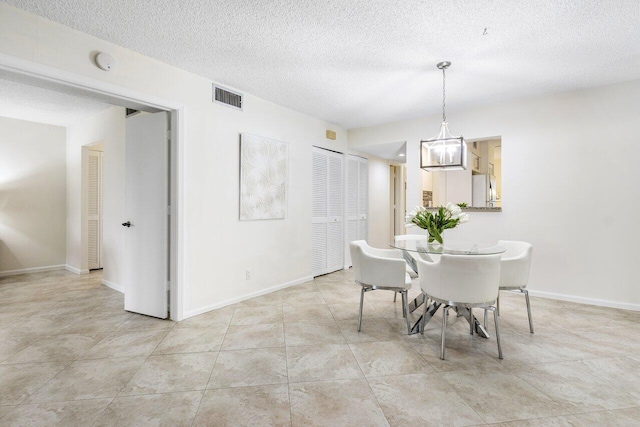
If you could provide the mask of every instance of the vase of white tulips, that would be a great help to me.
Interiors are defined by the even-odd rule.
[[[448,203],[445,207],[441,206],[432,211],[429,210],[423,206],[418,206],[406,216],[406,227],[411,227],[416,226],[428,232],[428,243],[432,243],[436,241],[441,244],[443,243],[442,233],[447,229],[455,228],[459,224],[469,221],[469,214],[463,213],[460,206]]]

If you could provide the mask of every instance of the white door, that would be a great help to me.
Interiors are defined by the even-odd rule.
[[[358,156],[349,155],[347,162],[347,244],[355,240],[368,240],[368,235],[367,211],[368,207],[368,160]],[[346,262],[347,267],[352,265],[349,251],[347,251]]]
[[[331,272],[343,269],[344,265],[344,259],[343,254],[344,244],[343,233],[344,229],[343,216],[343,155],[329,151],[328,162],[328,218],[327,216],[328,230],[327,267],[328,272]]]
[[[344,246],[343,231],[343,158],[342,154],[314,147],[312,155],[312,272],[314,276],[329,273],[343,268],[343,250]]]
[[[167,318],[168,314],[168,226],[168,187],[169,150],[168,137],[168,113],[163,112],[152,114],[139,114],[126,118],[126,190],[125,209],[126,215],[123,226],[127,227],[125,233],[125,310],[160,318]]]
[[[327,264],[327,247],[328,243],[327,232],[327,173],[327,156],[324,151],[314,147],[312,154],[312,274],[315,276],[325,273]]]
[[[102,184],[103,170],[102,166],[103,158],[103,153],[99,151],[88,150],[88,204],[87,208],[88,246],[88,269],[93,270],[102,268],[102,214],[103,210],[102,203]]]

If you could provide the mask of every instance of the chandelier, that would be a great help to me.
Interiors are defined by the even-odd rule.
[[[443,89],[442,120],[440,130],[437,136],[431,139],[421,141],[420,167],[429,172],[445,170],[465,170],[467,165],[467,148],[465,140],[462,136],[453,136],[449,130],[445,110],[446,100],[445,93],[445,72],[452,63],[448,61],[437,63],[437,68],[443,71]]]

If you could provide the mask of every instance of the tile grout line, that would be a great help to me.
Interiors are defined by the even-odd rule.
[[[442,373],[444,372],[440,372],[419,352],[415,348],[411,343],[408,343],[409,346],[414,349],[419,356],[423,359],[428,366],[430,366],[433,371],[432,374],[435,374],[440,380],[444,382],[451,391],[468,407],[477,415],[479,419],[483,421],[486,425],[487,422],[483,416],[475,410],[475,408],[460,395],[450,383],[443,378]],[[426,323],[425,325],[425,333],[426,331]]]
[[[555,403],[556,403],[564,408],[565,404],[555,399],[551,396],[547,395],[544,390],[521,377],[518,373],[507,367],[507,368],[513,375],[519,379],[524,382],[532,388],[538,391]],[[577,363],[583,360],[594,360],[592,359],[583,359],[579,360],[574,360],[554,362],[546,362],[539,364],[542,365],[550,364]],[[618,387],[614,387],[619,391],[632,398],[634,398],[634,396],[622,387]],[[608,411],[613,410],[622,409],[624,408],[615,408],[613,409],[604,409],[596,411],[588,412],[587,413]],[[566,414],[560,414],[563,415],[573,415],[582,413],[586,413],[584,412],[569,412]],[[610,358],[603,358],[606,359],[612,359]],[[629,406],[632,407],[638,407],[636,406]]]
[[[208,389],[209,384],[218,359],[224,342],[231,325],[231,323],[236,312],[235,308],[228,325],[226,327],[225,333],[218,350],[208,379],[206,384],[204,390],[202,390],[202,395],[197,407],[192,421],[190,426],[193,426],[197,417],[203,400],[206,393]]]
[[[354,354],[350,344],[348,344],[350,350],[362,374],[364,380],[379,409],[382,413],[388,425],[390,425],[389,419],[372,388],[370,383],[369,383],[368,379]]]
[[[550,396],[542,390],[529,382],[525,379],[517,375],[518,374],[508,367],[505,366],[505,369],[510,372],[510,373],[521,381],[533,389],[537,391],[547,398],[552,402],[558,404],[564,412],[566,405],[558,401],[551,396]],[[551,417],[565,416],[574,415],[570,412],[565,412],[567,413],[563,413],[550,416]],[[535,418],[528,418],[531,419],[540,419],[540,417]],[[526,418],[522,420],[527,420]],[[555,362],[550,362],[553,363]],[[509,422],[511,421],[506,421]]]
[[[477,415],[485,424],[489,423],[474,407],[474,406],[467,401],[449,382],[441,375],[445,372],[439,372],[434,369],[435,373],[441,381],[443,381],[455,395]]]
[[[31,393],[26,396],[17,406],[33,404],[37,404],[48,403],[46,402],[38,402],[24,403],[27,401],[37,392],[45,387],[77,361],[83,359],[71,359],[70,363],[65,366],[57,373],[47,381],[40,387],[39,387]],[[61,301],[56,304],[49,310],[45,312],[45,314],[62,305],[66,301]],[[27,347],[28,348],[45,339],[50,336],[56,336],[55,335],[45,335],[40,339],[35,341],[31,346]],[[46,361],[44,362],[39,362],[43,364],[46,363],[49,364],[57,362]],[[29,318],[42,313],[35,313],[27,317]],[[64,327],[59,328],[55,331],[60,331],[64,329]],[[88,351],[99,343],[97,343],[86,351]],[[57,361],[63,363],[68,361]],[[22,351],[27,350],[26,349],[20,350]],[[16,356],[14,355],[9,357]],[[104,408],[108,407],[108,405]]]
[[[287,374],[287,392],[289,404],[289,410],[290,420],[289,425],[292,427],[293,425],[293,420],[291,396],[291,389],[290,391],[291,384],[289,375],[288,356],[288,351],[287,346],[285,326],[284,319],[284,305],[280,306],[283,318],[283,335],[285,354],[285,363]]]
[[[104,416],[104,411],[112,405],[115,399],[117,399],[119,395],[123,390],[121,389],[116,396],[110,399],[108,398],[100,398],[84,399],[64,401],[55,401],[39,402],[23,403],[30,399],[30,396],[32,396],[60,376],[61,373],[67,371],[74,363],[86,360],[101,360],[99,359],[82,359],[83,355],[79,355],[70,360],[69,364],[62,363],[63,367],[59,372],[54,375],[47,381],[24,399],[19,404],[15,405],[6,405],[8,406],[21,407],[29,405],[39,405],[43,404],[46,405],[55,403],[68,402],[79,402],[87,400],[102,399],[106,401],[109,400],[109,402],[103,411],[98,413],[96,420],[93,424],[97,423],[97,420]],[[591,360],[605,360],[621,358],[625,357],[630,358],[635,360],[639,360],[636,355],[635,359],[632,353],[617,354],[608,357],[600,355],[596,355],[592,352],[590,352],[585,349],[585,356],[577,359],[571,359],[553,360],[541,363],[546,364],[563,363],[570,364],[582,361]],[[529,419],[539,419],[568,416],[566,417],[582,414],[590,413],[613,412],[621,410],[635,408],[640,406],[635,405],[632,401],[626,402],[631,406],[626,406],[622,408],[611,409],[607,409],[589,410],[593,408],[583,408],[587,411],[571,412],[567,414],[563,415],[557,415],[545,416]],[[502,364],[502,367],[505,371],[505,373],[510,373],[514,378],[527,384],[527,386],[535,390],[539,391],[549,399],[557,404],[561,404],[560,402],[551,398],[551,396],[546,396],[546,393],[542,390],[533,386],[527,381],[517,375],[518,369],[522,370],[522,366],[519,365],[515,366],[509,366]],[[285,346],[285,355],[287,371],[288,395],[290,407],[290,417],[292,417],[291,402],[291,390],[290,388],[292,384],[289,377],[288,356],[288,348],[286,338],[286,332],[284,337],[285,341],[284,348]],[[214,360],[213,367],[206,385],[195,413],[196,414],[193,419],[191,423],[193,424],[198,413],[201,408],[201,404],[203,400],[204,393],[206,392],[211,380],[211,375],[220,354],[221,350],[219,348]],[[346,328],[341,328],[336,319],[336,313],[335,313],[329,309],[330,312],[335,324],[338,324],[338,328],[345,342],[349,347],[351,351],[351,355],[355,358],[355,356],[351,348],[352,344],[355,345],[359,344],[358,342],[350,343],[346,340],[345,336],[345,332],[350,330]],[[139,372],[141,368],[148,360],[151,356],[156,355],[152,353],[157,350],[160,344],[165,340],[167,335],[171,333],[171,330],[175,330],[175,324],[173,329],[172,327],[158,343],[155,347],[151,354],[146,357],[138,369],[133,375],[134,377]],[[430,364],[423,355],[418,352],[418,347],[415,345],[419,345],[422,341],[402,339],[398,342],[403,342],[408,345],[412,347],[429,366]],[[38,342],[40,342],[48,336],[54,337],[57,336],[61,336],[60,332],[69,326],[64,326],[60,329],[49,333],[52,335],[44,335],[38,338],[29,346],[34,345]],[[616,319],[611,318],[611,323],[606,324],[607,328],[603,327],[604,328],[598,330],[600,334],[604,334],[608,331],[613,327],[617,327],[615,325]],[[55,308],[64,308],[64,301],[54,303],[56,304],[49,308],[48,312],[52,312],[55,311]],[[388,318],[383,316],[382,318],[386,321],[385,323],[389,324],[396,329],[393,322],[397,323],[398,319],[396,318]],[[364,376],[360,363],[358,367],[363,377],[367,382],[370,390],[372,391],[371,385],[368,380],[371,378]],[[444,372],[436,371],[434,373],[445,382],[444,377],[449,371]],[[324,303],[323,305],[328,306],[325,299],[324,295],[317,284],[316,285],[317,290],[320,294]],[[118,333],[117,328],[126,323],[128,319],[126,320],[122,320],[116,328],[116,329],[111,332],[110,335]],[[551,331],[547,333],[559,336],[557,337],[562,337],[563,333],[560,331]],[[54,362],[46,361],[40,362],[28,362],[30,363],[49,364]],[[168,394],[166,393],[143,393],[145,394],[135,396],[151,395],[158,394]],[[464,401],[464,397],[453,389],[454,393],[460,398]],[[574,336],[579,337],[586,334],[580,329],[579,333]],[[540,365],[540,363],[534,362],[535,363],[524,364],[526,370],[526,366],[535,365]],[[226,338],[229,327],[227,324],[227,329],[224,334],[223,343]],[[281,309],[283,310],[283,316],[284,318],[284,312],[285,304],[279,304]],[[513,331],[509,330],[509,331],[516,335],[520,335],[518,331],[514,329]],[[5,419],[5,415],[13,413],[13,410],[10,410],[1,417]],[[18,370],[20,364],[10,364],[9,366],[15,366]],[[282,325],[283,329],[283,334],[286,324],[283,319]],[[491,353],[486,349],[481,349],[482,351],[488,354]],[[31,315],[19,321],[23,321],[35,315]],[[174,354],[188,354],[194,352],[189,352],[187,353],[171,353]],[[167,392],[170,393],[181,393],[186,391],[181,391],[179,392]],[[374,377],[376,378],[387,377],[387,375],[382,376]],[[124,387],[132,381],[129,378],[129,382],[126,383]],[[334,283],[341,284],[345,282],[343,281]],[[623,318],[620,322],[627,322]],[[385,342],[385,340],[376,341],[375,342]],[[341,303],[343,304],[347,304],[346,300]],[[517,362],[522,359],[513,359]],[[627,393],[625,394],[630,394],[627,390],[623,390]],[[448,383],[447,381],[448,387],[453,387]],[[76,334],[74,335],[85,335],[87,334]],[[460,371],[465,369],[459,369],[455,371]],[[293,419],[291,418],[291,424],[293,424]],[[105,301],[105,304],[112,304]],[[541,340],[542,343],[546,342],[545,340]],[[378,405],[381,409],[381,407],[378,401]],[[84,294],[83,294],[81,298],[84,298]],[[320,304],[320,300],[318,300],[318,304]],[[531,345],[535,345],[532,341]],[[479,415],[480,419],[484,419]],[[78,294],[79,299],[81,294]],[[101,358],[104,359],[111,359],[109,358]],[[139,330],[134,329],[135,332]],[[327,319],[328,323],[329,321],[328,317]],[[635,320],[634,318],[629,320]],[[369,340],[364,342],[370,342]],[[233,386],[228,388],[234,388]],[[589,329],[593,327],[590,326]],[[503,334],[503,336],[508,334]],[[575,335],[570,335],[572,337]],[[222,347],[222,344],[219,346]],[[587,329],[585,326],[585,330]],[[339,293],[335,294],[338,295]],[[374,395],[375,398],[375,392]]]
[[[347,345],[348,348],[351,353],[351,358],[352,356],[354,361],[355,359],[356,364],[362,375],[362,377],[367,385],[367,387],[369,391],[375,400],[376,404],[378,407],[388,425],[390,425],[389,420],[389,419],[382,408],[382,405],[380,405],[380,400],[379,402],[378,398],[371,387],[371,385],[367,377],[362,369],[362,366],[360,366],[360,363],[356,357],[356,356],[351,347],[351,344],[345,335],[343,329],[338,325],[338,321],[330,308],[331,315],[338,326],[338,328]],[[348,380],[357,379],[359,378],[345,378],[341,380]],[[384,342],[382,341],[374,341],[377,342]]]
[[[158,341],[158,342],[151,352],[147,355],[136,371],[131,377],[128,382],[124,385],[116,395],[114,398],[115,400],[115,397],[119,397],[119,395],[126,386],[140,370],[142,367],[153,354],[153,353],[170,332],[172,328],[165,334],[165,335],[162,339]]]
[[[112,404],[116,397],[113,397],[109,402],[104,408],[95,418],[92,424],[91,425],[93,426],[99,421],[102,416],[106,411],[111,404]]]
[[[339,329],[344,338],[348,348],[361,373],[364,380],[371,394],[375,400],[376,404],[378,408],[381,412],[387,423],[387,425],[390,425],[389,419],[382,407],[370,384],[351,347],[351,343],[349,343],[341,327]],[[338,323],[334,315],[331,311],[332,316],[336,322],[336,324]]]

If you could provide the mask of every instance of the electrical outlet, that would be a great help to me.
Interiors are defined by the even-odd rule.
[[[250,269],[246,269],[245,272],[246,276],[246,280],[251,280],[252,278],[252,270]]]

